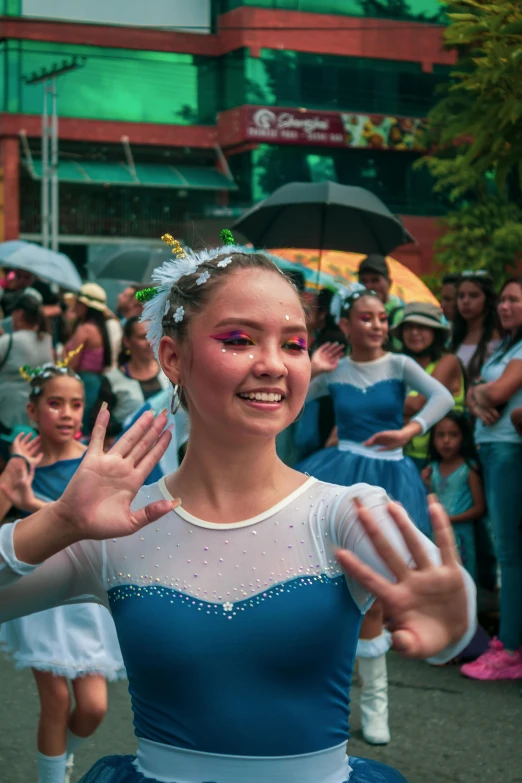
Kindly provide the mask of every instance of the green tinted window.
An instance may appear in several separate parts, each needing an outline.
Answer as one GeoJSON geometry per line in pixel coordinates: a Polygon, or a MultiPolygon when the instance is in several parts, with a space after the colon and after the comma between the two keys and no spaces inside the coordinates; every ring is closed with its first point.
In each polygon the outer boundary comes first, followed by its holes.
{"type": "Polygon", "coordinates": [[[444,18],[444,11],[438,0],[218,0],[218,6],[220,14],[241,6],[253,6],[263,8],[300,11],[305,12],[398,19],[412,19],[420,21],[431,21],[442,22],[444,18]]]}
{"type": "Polygon", "coordinates": [[[43,85],[28,85],[21,78],[49,69],[74,55],[85,56],[85,65],[58,78],[59,115],[69,117],[175,124],[214,124],[216,115],[216,62],[210,58],[199,58],[189,54],[166,53],[52,44],[23,41],[19,42],[11,41],[6,65],[8,90],[4,100],[8,111],[35,114],[42,111],[43,85]]]}
{"type": "Polygon", "coordinates": [[[336,110],[425,117],[437,99],[437,87],[448,80],[450,67],[439,66],[431,73],[424,73],[420,63],[334,56],[276,50],[262,50],[259,59],[244,55],[245,80],[240,79],[241,60],[236,52],[233,58],[224,58],[224,69],[227,74],[227,83],[234,83],[234,89],[225,89],[225,109],[244,103],[304,107],[311,109],[336,110]]]}
{"type": "Polygon", "coordinates": [[[359,186],[369,189],[382,199],[393,212],[406,214],[435,215],[443,214],[449,208],[443,197],[433,193],[433,182],[427,170],[415,171],[412,164],[418,157],[416,153],[376,150],[334,149],[318,152],[317,148],[297,147],[261,144],[255,150],[232,156],[228,161],[240,190],[231,195],[232,202],[246,204],[258,201],[266,197],[283,184],[294,181],[308,182],[330,180],[343,184],[359,186]]]}

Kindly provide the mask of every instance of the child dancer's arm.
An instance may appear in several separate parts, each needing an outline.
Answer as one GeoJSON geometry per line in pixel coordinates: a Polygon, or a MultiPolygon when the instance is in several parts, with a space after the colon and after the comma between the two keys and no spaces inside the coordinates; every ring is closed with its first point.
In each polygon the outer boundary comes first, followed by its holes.
{"type": "Polygon", "coordinates": [[[31,488],[35,470],[42,458],[40,437],[34,437],[30,434],[20,434],[15,439],[11,448],[11,457],[6,468],[0,477],[0,520],[2,520],[13,505],[18,508],[32,513],[42,507],[42,502],[36,499],[31,488]]]}
{"type": "Polygon", "coordinates": [[[479,473],[474,469],[470,469],[468,477],[468,481],[472,495],[473,501],[473,505],[470,509],[460,514],[449,516],[450,521],[453,525],[466,522],[476,521],[484,516],[486,509],[485,497],[482,482],[479,473]]]}

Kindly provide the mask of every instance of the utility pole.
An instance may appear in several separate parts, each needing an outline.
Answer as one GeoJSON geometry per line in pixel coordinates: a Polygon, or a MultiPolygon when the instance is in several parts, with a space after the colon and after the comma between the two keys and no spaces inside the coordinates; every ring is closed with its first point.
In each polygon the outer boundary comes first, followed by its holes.
{"type": "Polygon", "coordinates": [[[26,84],[43,84],[42,137],[42,144],[41,161],[42,165],[41,180],[41,222],[42,246],[58,252],[59,223],[58,132],[57,95],[57,77],[77,69],[85,64],[86,58],[81,56],[74,56],[67,60],[63,60],[61,65],[53,64],[50,69],[43,68],[38,72],[34,72],[29,76],[22,77],[26,84]]]}

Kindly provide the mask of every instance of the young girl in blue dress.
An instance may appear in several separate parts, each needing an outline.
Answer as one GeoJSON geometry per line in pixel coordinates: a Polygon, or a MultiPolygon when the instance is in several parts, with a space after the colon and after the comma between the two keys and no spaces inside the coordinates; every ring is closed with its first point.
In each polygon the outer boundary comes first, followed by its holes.
{"type": "Polygon", "coordinates": [[[429,491],[434,492],[445,509],[453,528],[458,549],[463,565],[476,581],[475,525],[484,516],[486,509],[484,490],[471,428],[468,420],[463,413],[452,411],[434,426],[430,436],[430,464],[422,473],[423,478],[429,491]]]}
{"type": "MultiPolygon", "coordinates": [[[[41,704],[38,731],[38,783],[64,783],[71,775],[74,750],[94,732],[103,719],[107,708],[106,679],[115,680],[126,676],[113,621],[106,609],[91,603],[77,603],[50,609],[6,622],[1,626],[0,637],[4,650],[14,661],[17,668],[32,668],[41,704]],[[71,684],[75,703],[71,707],[68,680],[71,684]]],[[[73,370],[47,364],[41,368],[25,371],[31,387],[27,413],[40,434],[41,456],[35,462],[29,453],[25,456],[19,443],[18,450],[29,466],[16,486],[7,489],[10,499],[18,508],[33,512],[60,498],[82,461],[86,448],[74,437],[81,427],[84,404],[83,384],[73,370]]]]}
{"type": "MultiPolygon", "coordinates": [[[[328,395],[332,398],[337,429],[337,444],[320,450],[299,464],[298,469],[321,480],[349,486],[360,481],[383,487],[392,498],[401,503],[417,526],[428,535],[430,530],[426,492],[421,478],[412,460],[403,454],[403,448],[415,435],[423,434],[453,407],[453,396],[442,384],[430,376],[411,357],[387,352],[384,347],[388,337],[388,319],[384,306],[376,294],[363,288],[349,294],[340,310],[340,324],[351,345],[351,356],[339,359],[328,345],[319,349],[312,357],[312,380],[307,397],[307,404],[314,404],[317,399],[328,395]],[[413,390],[426,397],[426,405],[405,425],[403,412],[406,395],[413,390]]],[[[376,602],[365,617],[357,650],[359,670],[362,679],[361,712],[363,738],[370,744],[385,744],[389,742],[386,654],[389,648],[389,635],[383,629],[382,607],[376,602]]]]}
{"type": "Polygon", "coordinates": [[[405,656],[445,660],[456,653],[474,630],[474,583],[456,561],[450,528],[439,505],[433,504],[432,521],[440,551],[419,532],[382,489],[362,484],[346,488],[309,478],[285,465],[276,455],[275,437],[299,415],[311,377],[305,314],[295,289],[266,256],[227,247],[170,261],[154,273],[160,287],[143,312],[163,370],[174,385],[173,411],[180,402],[189,409],[191,428],[187,451],[179,470],[156,483],[140,488],[169,443],[170,434],[163,432],[167,416],[147,413],[105,454],[102,446],[109,413],[101,410],[86,456],[61,499],[28,518],[0,529],[0,615],[24,614],[83,597],[111,607],[128,673],[138,748],[136,756],[113,756],[100,760],[84,778],[82,783],[246,783],[397,783],[405,778],[381,763],[346,756],[350,682],[361,619],[377,595],[394,623],[393,643],[405,656]]]}

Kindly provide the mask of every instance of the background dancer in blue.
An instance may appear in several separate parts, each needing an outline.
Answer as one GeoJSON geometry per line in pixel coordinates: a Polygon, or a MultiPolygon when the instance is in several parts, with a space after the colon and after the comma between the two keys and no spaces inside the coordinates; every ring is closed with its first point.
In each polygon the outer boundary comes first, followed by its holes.
{"type": "MultiPolygon", "coordinates": [[[[403,454],[403,448],[414,436],[426,432],[453,407],[452,394],[439,382],[431,377],[412,359],[404,355],[388,353],[384,348],[388,335],[388,319],[385,308],[377,294],[364,290],[357,290],[347,297],[340,311],[340,324],[351,345],[351,356],[339,359],[327,344],[312,356],[312,380],[307,398],[309,404],[326,395],[330,395],[333,402],[338,441],[337,445],[322,449],[299,464],[296,468],[321,480],[349,486],[361,482],[383,487],[392,498],[401,503],[417,526],[426,534],[430,533],[426,493],[422,480],[413,462],[403,454]],[[419,392],[428,400],[419,413],[405,425],[403,416],[404,400],[411,389],[419,392]]],[[[357,651],[360,673],[362,678],[361,709],[363,737],[371,744],[385,744],[389,742],[387,673],[385,655],[389,648],[389,636],[383,629],[382,607],[376,602],[365,618],[357,651]]]]}
{"type": "MultiPolygon", "coordinates": [[[[32,668],[41,704],[38,732],[38,783],[62,783],[69,780],[72,772],[74,751],[86,738],[92,735],[104,718],[107,708],[107,681],[126,677],[113,620],[105,608],[89,602],[55,608],[1,624],[0,639],[3,649],[14,661],[17,668],[32,668]],[[74,701],[72,706],[68,680],[71,684],[74,701]]],[[[59,498],[81,463],[86,449],[74,436],[81,428],[84,406],[84,388],[79,376],[67,367],[48,364],[40,368],[24,368],[25,377],[30,384],[28,415],[38,429],[41,454],[36,459],[29,443],[25,449],[22,440],[17,442],[18,462],[24,459],[30,470],[22,469],[19,481],[11,486],[4,486],[3,491],[17,507],[32,512],[59,498]]]]}
{"type": "Polygon", "coordinates": [[[155,273],[160,288],[144,313],[162,368],[190,413],[191,429],[187,453],[178,471],[155,484],[139,489],[171,438],[162,432],[167,416],[146,413],[105,455],[102,450],[108,413],[101,410],[86,457],[60,500],[29,518],[0,528],[0,619],[87,597],[111,607],[128,673],[138,745],[137,758],[112,756],[97,762],[83,783],[200,783],[211,780],[220,783],[399,783],[404,777],[380,763],[346,757],[350,680],[361,618],[376,595],[394,622],[393,642],[404,655],[442,661],[453,656],[474,632],[474,584],[457,562],[450,528],[439,504],[433,505],[433,522],[440,551],[413,526],[402,509],[390,503],[383,489],[361,485],[345,488],[306,478],[277,459],[274,437],[299,415],[310,379],[305,316],[295,289],[263,254],[243,253],[233,246],[167,263],[155,273]],[[182,494],[183,506],[172,500],[182,494]]]}

